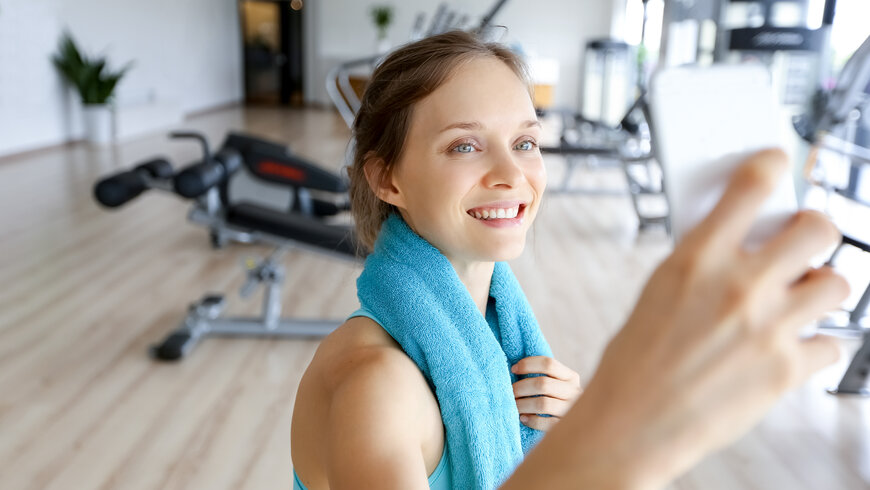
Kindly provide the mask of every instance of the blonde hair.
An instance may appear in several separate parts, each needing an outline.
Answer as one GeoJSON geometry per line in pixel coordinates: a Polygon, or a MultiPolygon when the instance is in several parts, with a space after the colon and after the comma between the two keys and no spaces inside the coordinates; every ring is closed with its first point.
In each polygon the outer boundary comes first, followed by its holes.
{"type": "Polygon", "coordinates": [[[354,218],[358,243],[371,250],[384,220],[395,210],[393,206],[379,199],[370,187],[365,174],[365,164],[375,158],[383,163],[374,176],[378,179],[389,178],[390,173],[402,155],[414,104],[429,95],[446,82],[459,64],[476,58],[491,57],[503,62],[530,88],[527,68],[519,56],[501,44],[484,42],[468,32],[452,31],[405,45],[389,55],[375,70],[361,100],[361,107],[354,121],[353,132],[355,143],[353,162],[349,170],[351,210],[354,218]]]}

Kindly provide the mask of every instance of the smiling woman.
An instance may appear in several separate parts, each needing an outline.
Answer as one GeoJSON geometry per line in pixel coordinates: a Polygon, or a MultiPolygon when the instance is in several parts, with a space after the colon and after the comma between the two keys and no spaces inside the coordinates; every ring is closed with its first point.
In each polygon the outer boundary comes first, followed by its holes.
{"type": "MultiPolygon", "coordinates": [[[[480,261],[492,262],[516,258],[523,250],[526,234],[538,210],[546,180],[542,156],[537,148],[540,130],[526,84],[504,63],[497,59],[485,58],[466,64],[430,95],[415,104],[403,152],[394,165],[388,167],[381,158],[371,154],[365,164],[370,185],[380,200],[393,206],[412,229],[444,254],[462,278],[480,261]],[[479,212],[488,219],[482,221],[474,214],[479,212]],[[508,219],[507,214],[518,213],[508,219]]],[[[485,289],[472,292],[482,311],[487,297],[485,289]]]]}
{"type": "Polygon", "coordinates": [[[502,45],[484,43],[468,33],[450,32],[404,46],[386,58],[372,76],[354,125],[356,158],[350,171],[352,208],[360,241],[371,250],[356,286],[361,308],[321,343],[300,383],[291,426],[295,489],[387,488],[392,489],[453,488],[469,489],[658,488],[688,469],[706,454],[735,440],[750,428],[780,395],[837,358],[837,345],[827,338],[800,338],[801,327],[837,305],[849,293],[845,281],[828,269],[808,270],[809,259],[840,240],[834,226],[819,214],[802,212],[755,254],[740,248],[755,216],[787,165],[782,151],[762,151],[745,161],[714,210],[655,271],[623,329],[608,346],[585,392],[580,389],[579,375],[555,359],[507,262],[522,253],[527,233],[539,210],[547,176],[537,144],[540,132],[522,62],[502,45]]]}
{"type": "MultiPolygon", "coordinates": [[[[514,75],[506,80],[512,90],[521,90],[523,94],[529,94],[530,87],[526,68],[518,56],[502,45],[479,43],[467,34],[455,32],[409,45],[393,53],[378,69],[370,83],[353,126],[356,148],[355,159],[351,171],[351,197],[354,203],[353,211],[359,237],[371,249],[381,223],[396,210],[392,203],[381,200],[369,187],[369,181],[388,176],[394,166],[398,164],[408,149],[406,145],[414,144],[416,133],[427,132],[425,144],[441,145],[431,148],[443,155],[454,149],[461,153],[477,149],[472,141],[462,141],[455,132],[479,130],[483,122],[477,120],[478,113],[467,111],[472,117],[463,118],[461,113],[457,113],[435,106],[430,108],[439,119],[437,123],[428,121],[427,128],[416,128],[412,123],[413,114],[420,111],[415,105],[425,99],[449,79],[460,65],[476,64],[471,60],[498,63],[501,76],[506,69],[514,75]],[[460,148],[454,148],[461,143],[466,144],[460,148]],[[454,139],[457,144],[448,147],[454,139]],[[453,135],[453,140],[443,141],[453,135]]],[[[501,100],[516,101],[515,97],[509,99],[485,84],[474,84],[492,102],[501,100]]],[[[523,112],[523,121],[531,119],[534,126],[539,126],[530,102],[531,113],[523,112]]],[[[451,102],[450,107],[460,107],[462,103],[473,98],[469,93],[464,99],[451,102]]],[[[524,95],[519,101],[530,98],[524,95]]]]}
{"type": "Polygon", "coordinates": [[[541,128],[534,110],[526,70],[518,56],[499,44],[485,44],[466,32],[452,32],[405,46],[387,58],[373,75],[354,125],[355,159],[350,171],[352,208],[360,241],[373,251],[357,286],[363,308],[324,341],[302,381],[294,415],[293,438],[293,449],[298,488],[359,486],[367,475],[382,485],[386,477],[394,488],[417,488],[429,485],[433,487],[492,488],[501,482],[547,429],[557,422],[580,393],[579,375],[555,360],[508,265],[498,262],[516,258],[523,251],[527,233],[537,214],[547,181],[539,144],[541,128]],[[330,445],[323,435],[338,430],[346,436],[330,445]],[[376,398],[385,383],[388,400],[376,398]],[[379,422],[363,418],[365,413],[378,414],[379,422]],[[407,305],[409,297],[424,308],[407,305]],[[491,428],[473,430],[468,424],[491,428]],[[371,368],[370,377],[357,378],[371,368]]]}

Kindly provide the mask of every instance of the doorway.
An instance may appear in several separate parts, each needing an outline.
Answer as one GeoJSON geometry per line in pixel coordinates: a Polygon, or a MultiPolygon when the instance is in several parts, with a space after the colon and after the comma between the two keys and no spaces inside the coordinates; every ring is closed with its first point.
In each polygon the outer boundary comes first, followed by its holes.
{"type": "Polygon", "coordinates": [[[240,13],[242,28],[244,62],[245,101],[249,104],[302,106],[304,100],[303,19],[304,5],[303,0],[240,0],[240,13]]]}

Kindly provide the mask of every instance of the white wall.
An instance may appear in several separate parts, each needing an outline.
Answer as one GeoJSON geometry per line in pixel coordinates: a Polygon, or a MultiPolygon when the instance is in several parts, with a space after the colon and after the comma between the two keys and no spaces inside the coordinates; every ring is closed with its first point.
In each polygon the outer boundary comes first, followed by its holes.
{"type": "MultiPolygon", "coordinates": [[[[120,111],[153,101],[176,106],[181,113],[188,113],[243,100],[241,44],[236,0],[0,0],[0,156],[81,138],[80,105],[76,94],[64,86],[49,59],[65,26],[88,53],[105,53],[116,68],[133,59],[136,65],[119,84],[116,96],[120,111]]],[[[494,21],[509,28],[508,42],[520,44],[526,52],[560,61],[560,77],[555,96],[558,105],[578,108],[583,48],[588,38],[608,36],[615,11],[625,0],[510,0],[494,21]]],[[[372,54],[375,47],[375,29],[368,14],[373,4],[390,3],[395,7],[395,19],[389,35],[394,45],[406,42],[417,12],[427,13],[427,25],[439,2],[426,0],[306,0],[306,96],[309,101],[329,104],[324,88],[327,71],[337,62],[372,54]]],[[[476,25],[495,0],[447,1],[450,8],[468,13],[476,25]]]]}
{"type": "Polygon", "coordinates": [[[240,30],[236,0],[2,0],[0,4],[0,155],[56,144],[81,137],[78,96],[63,85],[49,57],[57,50],[59,36],[67,27],[84,51],[91,53],[105,53],[114,69],[133,59],[136,63],[117,87],[118,108],[140,106],[152,101],[177,105],[180,111],[187,113],[241,100],[243,96],[240,30]]]}
{"type": "MultiPolygon", "coordinates": [[[[624,0],[510,0],[496,17],[494,23],[508,27],[507,43],[520,43],[524,51],[542,57],[558,59],[560,66],[560,77],[555,96],[556,104],[576,108],[579,104],[581,62],[586,39],[609,36],[614,8],[623,6],[624,0]]],[[[369,13],[373,5],[392,4],[396,14],[388,35],[395,46],[407,41],[417,12],[426,12],[427,26],[439,3],[431,0],[310,0],[318,3],[316,49],[317,55],[309,67],[317,73],[320,81],[308,95],[312,101],[327,102],[323,81],[326,74],[336,62],[374,54],[376,32],[369,13]]],[[[469,13],[475,25],[494,4],[494,0],[445,1],[451,9],[469,13]]]]}

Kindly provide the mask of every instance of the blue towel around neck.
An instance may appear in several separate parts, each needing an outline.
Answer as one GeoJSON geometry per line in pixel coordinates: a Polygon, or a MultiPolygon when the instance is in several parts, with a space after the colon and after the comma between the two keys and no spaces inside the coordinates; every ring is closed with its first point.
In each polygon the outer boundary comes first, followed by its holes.
{"type": "Polygon", "coordinates": [[[442,253],[410,229],[400,216],[392,214],[383,224],[374,248],[357,283],[360,303],[381,321],[382,325],[417,365],[437,397],[446,431],[450,464],[455,488],[490,490],[502,484],[544,434],[520,423],[512,385],[519,377],[510,372],[510,367],[521,359],[531,356],[552,356],[551,350],[540,329],[529,304],[509,266],[502,262],[495,263],[489,295],[494,299],[501,339],[497,338],[449,261],[442,253]]]}

